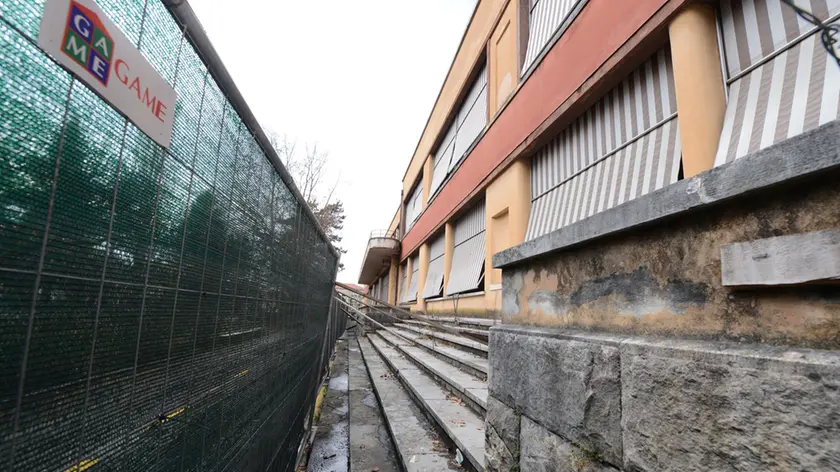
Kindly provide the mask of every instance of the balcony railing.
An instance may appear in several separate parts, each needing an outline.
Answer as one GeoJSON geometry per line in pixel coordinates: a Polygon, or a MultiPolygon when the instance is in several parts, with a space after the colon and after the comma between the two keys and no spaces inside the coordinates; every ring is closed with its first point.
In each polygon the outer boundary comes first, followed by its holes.
{"type": "Polygon", "coordinates": [[[375,230],[370,233],[370,238],[388,238],[399,239],[400,235],[398,229],[391,230],[385,229],[381,229],[379,230],[375,230]]]}

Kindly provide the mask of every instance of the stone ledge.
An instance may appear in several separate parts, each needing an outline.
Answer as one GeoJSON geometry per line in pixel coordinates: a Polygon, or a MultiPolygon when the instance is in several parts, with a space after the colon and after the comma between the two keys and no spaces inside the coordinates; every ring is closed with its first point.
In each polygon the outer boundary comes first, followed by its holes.
{"type": "Polygon", "coordinates": [[[759,151],[610,209],[548,234],[493,255],[493,268],[503,268],[599,238],[714,205],[780,184],[840,168],[840,121],[833,121],[807,133],[791,138],[759,151]]]}
{"type": "MultiPolygon", "coordinates": [[[[604,461],[625,470],[646,471],[673,470],[840,470],[840,449],[835,438],[840,437],[840,352],[724,342],[613,336],[597,333],[507,325],[490,330],[490,391],[493,396],[530,418],[538,418],[541,425],[570,444],[594,453],[604,461]],[[622,438],[616,440],[610,433],[617,427],[622,438]],[[617,365],[621,372],[613,373],[608,367],[617,365]],[[615,416],[621,417],[616,427],[615,416]]],[[[524,458],[526,445],[521,443],[524,458]]]]}
{"type": "Polygon", "coordinates": [[[528,417],[522,416],[521,421],[521,454],[519,463],[521,472],[619,472],[615,468],[601,463],[596,455],[591,452],[579,448],[553,433],[528,417]]]}
{"type": "Polygon", "coordinates": [[[607,333],[602,333],[590,332],[579,330],[548,328],[524,325],[504,324],[490,327],[490,332],[501,332],[513,334],[524,334],[530,336],[578,341],[614,346],[618,347],[621,343],[627,339],[627,336],[607,333]]]}
{"type": "Polygon", "coordinates": [[[519,462],[520,450],[520,415],[508,406],[488,395],[485,423],[485,467],[488,472],[507,472],[514,469],[519,462]]]}
{"type": "Polygon", "coordinates": [[[517,411],[532,418],[539,418],[542,424],[556,434],[590,451],[595,451],[607,462],[621,465],[622,451],[620,423],[621,405],[619,348],[614,342],[610,344],[573,339],[561,339],[544,336],[544,330],[523,331],[492,329],[490,336],[490,366],[489,379],[490,395],[517,411]],[[530,332],[538,332],[538,336],[531,336],[530,332]]]}
{"type": "Polygon", "coordinates": [[[745,347],[711,344],[662,342],[646,343],[635,341],[623,343],[621,350],[622,374],[622,426],[625,469],[650,471],[667,470],[837,470],[840,466],[840,449],[836,440],[840,435],[840,358],[838,354],[767,348],[761,346],[745,347]]]}

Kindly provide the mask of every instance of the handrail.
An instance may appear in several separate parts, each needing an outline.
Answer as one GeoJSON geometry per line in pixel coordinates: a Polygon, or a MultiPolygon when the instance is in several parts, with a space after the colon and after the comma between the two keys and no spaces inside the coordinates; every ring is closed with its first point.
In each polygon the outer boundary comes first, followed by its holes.
{"type": "MultiPolygon", "coordinates": [[[[420,316],[384,301],[378,300],[347,285],[336,281],[336,285],[346,290],[361,296],[365,299],[369,299],[373,301],[405,315],[414,320],[423,322],[434,327],[453,335],[460,336],[462,335],[459,331],[432,320],[424,316],[420,316]]],[[[380,313],[400,321],[402,320],[390,313],[385,312],[372,306],[367,301],[361,300],[367,307],[372,308],[380,313]]],[[[476,340],[475,341],[481,344],[487,344],[482,341],[476,340]]]]}
{"type": "Polygon", "coordinates": [[[398,229],[391,230],[385,229],[381,229],[379,230],[375,230],[370,233],[370,238],[388,238],[399,239],[398,229]]]}

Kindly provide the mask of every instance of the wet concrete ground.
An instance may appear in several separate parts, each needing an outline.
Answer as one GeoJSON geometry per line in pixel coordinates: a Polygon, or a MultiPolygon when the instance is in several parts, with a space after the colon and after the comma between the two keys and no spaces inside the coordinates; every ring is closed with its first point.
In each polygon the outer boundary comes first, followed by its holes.
{"type": "MultiPolygon", "coordinates": [[[[348,367],[348,332],[337,341],[335,356],[327,392],[324,399],[308,465],[307,472],[347,472],[349,463],[349,416],[348,388],[349,384],[348,367]]],[[[354,337],[351,342],[358,348],[354,337]]]]}

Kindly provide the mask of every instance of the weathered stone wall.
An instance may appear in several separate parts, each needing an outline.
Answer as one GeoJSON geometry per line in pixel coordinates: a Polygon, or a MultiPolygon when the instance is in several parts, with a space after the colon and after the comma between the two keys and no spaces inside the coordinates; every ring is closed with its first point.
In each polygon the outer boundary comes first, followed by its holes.
{"type": "Polygon", "coordinates": [[[840,355],[836,352],[710,341],[670,340],[586,333],[555,329],[506,326],[492,328],[490,339],[490,396],[488,400],[486,437],[487,471],[568,471],[739,471],[840,470],[840,355]]]}
{"type": "Polygon", "coordinates": [[[793,139],[576,223],[553,234],[495,255],[496,264],[503,267],[503,316],[506,323],[599,330],[618,333],[736,341],[840,350],[840,281],[816,285],[784,285],[735,289],[722,286],[721,247],[731,243],[831,229],[840,227],[840,126],[835,122],[807,135],[793,139]]]}
{"type": "Polygon", "coordinates": [[[486,449],[488,470],[633,471],[751,471],[840,470],[840,283],[829,270],[808,271],[808,267],[837,257],[821,257],[821,251],[833,251],[837,244],[815,250],[785,243],[783,254],[755,254],[763,259],[792,261],[810,282],[730,288],[722,282],[721,248],[733,243],[760,241],[761,247],[772,247],[770,237],[792,236],[785,241],[813,240],[801,234],[840,228],[840,122],[833,123],[626,203],[495,255],[494,266],[503,268],[502,326],[491,329],[486,449]],[[810,278],[810,272],[830,275],[810,278]]]}

